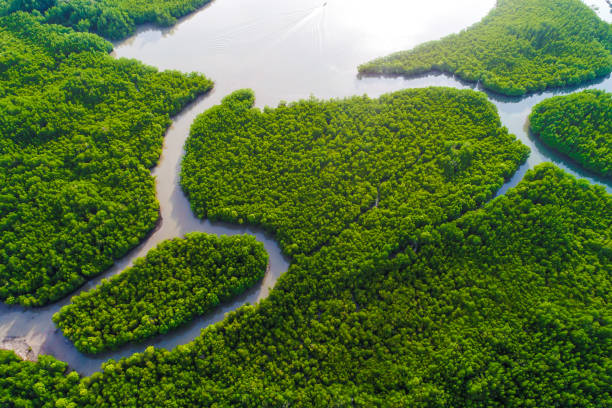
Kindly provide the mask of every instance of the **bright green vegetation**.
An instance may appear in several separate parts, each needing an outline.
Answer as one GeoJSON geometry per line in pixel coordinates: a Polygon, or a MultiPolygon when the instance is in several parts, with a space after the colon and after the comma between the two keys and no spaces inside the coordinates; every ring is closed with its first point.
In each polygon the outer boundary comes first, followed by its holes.
{"type": "Polygon", "coordinates": [[[612,290],[612,198],[603,188],[587,185],[547,163],[529,171],[522,182],[506,194],[481,206],[525,158],[526,149],[512,138],[500,124],[494,108],[481,93],[437,88],[402,91],[376,99],[356,98],[323,102],[312,100],[260,111],[252,108],[253,94],[247,91],[236,92],[198,118],[193,126],[183,167],[182,181],[199,214],[263,225],[277,234],[284,250],[294,256],[289,272],[281,276],[270,296],[257,305],[241,307],[192,342],[171,351],[152,348],[123,360],[104,363],[102,372],[84,379],[61,399],[83,407],[231,406],[269,407],[284,406],[536,407],[549,406],[603,407],[612,405],[610,366],[612,313],[609,307],[612,290]]]}
{"type": "Polygon", "coordinates": [[[264,276],[267,264],[267,255],[261,243],[251,236],[218,237],[201,233],[190,233],[183,239],[175,239],[162,242],[143,259],[136,260],[135,265],[91,291],[73,297],[72,304],[63,307],[52,319],[62,330],[65,336],[74,341],[77,348],[82,351],[92,353],[114,348],[128,342],[142,339],[163,333],[210,311],[220,303],[231,299],[253,285],[264,276]]]}
{"type": "Polygon", "coordinates": [[[121,39],[133,33],[137,25],[148,23],[153,23],[162,26],[170,26],[176,23],[177,18],[184,16],[207,4],[211,0],[65,0],[0,0],[0,15],[5,15],[17,11],[44,13],[46,22],[64,25],[81,32],[89,32],[96,33],[110,39],[121,39]]]}
{"type": "Polygon", "coordinates": [[[609,73],[612,69],[612,25],[601,21],[592,9],[579,0],[499,0],[495,9],[479,23],[457,34],[451,35],[440,40],[423,44],[409,51],[403,51],[367,63],[359,67],[360,73],[379,75],[420,75],[435,71],[455,74],[462,79],[474,82],[478,81],[487,89],[506,95],[522,95],[528,92],[540,91],[546,88],[577,84],[609,73]]]}
{"type": "Polygon", "coordinates": [[[7,408],[62,408],[75,407],[75,403],[70,403],[63,397],[69,392],[79,388],[79,376],[77,372],[66,373],[67,364],[57,360],[50,356],[40,355],[37,362],[23,361],[11,351],[0,350],[0,406],[7,408]]]}
{"type": "Polygon", "coordinates": [[[42,18],[22,13],[16,13],[0,19],[0,127],[2,131],[0,142],[0,300],[29,306],[41,305],[65,296],[88,279],[106,269],[133,247],[154,227],[159,215],[153,180],[148,169],[156,163],[161,152],[164,131],[170,123],[169,117],[212,86],[210,81],[198,74],[185,75],[174,71],[161,72],[132,60],[115,60],[106,54],[112,46],[96,35],[75,32],[68,28],[40,23],[42,18]]]}
{"type": "Polygon", "coordinates": [[[586,168],[604,176],[612,177],[612,94],[596,90],[589,90],[565,96],[559,96],[547,99],[535,106],[530,117],[530,124],[532,132],[549,146],[568,156],[586,168]]]}
{"type": "Polygon", "coordinates": [[[210,2],[210,0],[85,0],[58,0],[55,6],[47,11],[46,16],[48,21],[70,26],[79,31],[88,31],[95,32],[107,38],[116,39],[123,38],[133,33],[137,24],[152,23],[162,26],[170,26],[176,23],[178,18],[190,13],[210,2]]]}
{"type": "Polygon", "coordinates": [[[352,264],[342,251],[363,251],[367,239],[394,229],[374,221],[391,208],[371,211],[381,214],[346,230],[342,237],[312,257],[299,257],[286,275],[281,276],[270,296],[257,306],[243,307],[193,341],[172,351],[150,348],[144,353],[104,364],[104,372],[82,380],[87,392],[72,393],[79,406],[159,406],[162,402],[182,406],[293,406],[528,407],[561,406],[602,407],[612,404],[610,368],[612,312],[609,308],[612,270],[612,198],[600,187],[592,187],[549,165],[542,165],[529,172],[519,186],[483,207],[451,222],[403,231],[416,235],[414,244],[389,256],[380,248],[385,242],[374,243],[372,254],[358,253],[363,262],[352,264]]]}
{"type": "Polygon", "coordinates": [[[394,236],[376,236],[376,244],[384,245],[387,255],[410,242],[413,228],[428,224],[437,224],[453,218],[486,202],[526,157],[528,150],[502,127],[495,108],[482,93],[461,91],[445,88],[430,88],[404,91],[372,99],[364,97],[327,101],[309,100],[262,111],[252,108],[254,97],[250,90],[237,91],[197,118],[192,127],[182,167],[181,183],[198,217],[259,225],[274,233],[284,252],[293,256],[315,252],[337,236],[365,225],[382,223],[394,236]]]}

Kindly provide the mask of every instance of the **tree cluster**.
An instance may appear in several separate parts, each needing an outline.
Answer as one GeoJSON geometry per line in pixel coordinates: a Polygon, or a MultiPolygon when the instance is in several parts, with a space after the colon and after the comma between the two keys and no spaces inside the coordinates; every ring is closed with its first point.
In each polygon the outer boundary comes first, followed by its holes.
{"type": "Polygon", "coordinates": [[[195,120],[187,146],[181,181],[199,215],[260,224],[275,232],[284,251],[294,256],[289,271],[280,277],[270,296],[255,306],[241,307],[190,343],[169,351],[152,347],[120,361],[108,360],[101,372],[84,379],[59,401],[86,407],[229,406],[275,407],[282,406],[540,407],[545,406],[605,407],[612,404],[610,366],[610,295],[612,288],[612,197],[601,187],[588,186],[548,163],[528,172],[523,181],[500,198],[486,202],[525,158],[528,151],[503,129],[493,106],[481,93],[439,88],[401,91],[374,100],[365,97],[326,101],[309,100],[262,111],[253,108],[253,93],[239,90],[195,120]]]}
{"type": "Polygon", "coordinates": [[[79,388],[80,379],[78,373],[74,372],[67,373],[67,364],[57,360],[50,356],[40,355],[37,362],[23,361],[11,351],[0,350],[0,406],[7,408],[75,408],[76,404],[65,398],[69,392],[79,388]]]}
{"type": "Polygon", "coordinates": [[[565,96],[559,96],[547,99],[535,106],[530,116],[530,128],[534,134],[550,147],[566,155],[584,167],[606,177],[612,178],[612,93],[596,90],[588,90],[565,96]]]}
{"type": "Polygon", "coordinates": [[[65,296],[91,277],[105,270],[137,244],[154,227],[159,215],[153,179],[148,169],[155,165],[161,152],[163,135],[170,122],[169,117],[210,88],[213,83],[198,73],[186,75],[173,71],[161,72],[132,60],[114,59],[107,54],[112,45],[97,36],[43,23],[42,17],[19,12],[0,18],[0,43],[3,51],[0,57],[0,205],[0,300],[29,306],[45,304],[65,296]]]}
{"type": "MultiPolygon", "coordinates": [[[[332,101],[306,100],[261,111],[253,108],[254,94],[248,90],[238,91],[225,98],[223,103],[200,115],[193,123],[182,166],[181,183],[192,204],[192,209],[201,218],[259,225],[274,233],[285,253],[292,256],[315,252],[352,225],[379,213],[393,229],[409,231],[414,225],[437,223],[453,218],[486,202],[527,156],[528,150],[502,127],[495,108],[482,93],[444,88],[429,88],[396,92],[373,100],[366,96],[332,101]]],[[[400,241],[389,239],[387,252],[395,250],[400,241]]]]}
{"type": "Polygon", "coordinates": [[[125,38],[133,33],[137,25],[151,23],[164,27],[173,26],[178,19],[206,5],[211,0],[159,0],[153,1],[131,0],[0,0],[0,15],[5,15],[19,11],[36,13],[44,16],[46,22],[70,27],[79,32],[91,32],[113,40],[125,38]]]}
{"type": "Polygon", "coordinates": [[[71,394],[78,406],[158,406],[165,402],[180,406],[407,406],[524,407],[565,406],[600,407],[612,404],[610,369],[612,315],[609,306],[612,283],[612,198],[600,187],[592,187],[547,164],[528,172],[524,180],[507,194],[451,222],[420,228],[415,244],[393,254],[371,253],[352,266],[342,256],[359,230],[333,243],[335,248],[307,257],[299,257],[266,300],[255,306],[244,307],[229,315],[224,322],[205,330],[194,342],[170,351],[152,348],[126,359],[106,362],[102,372],[82,380],[87,394],[71,394]]]}
{"type": "Polygon", "coordinates": [[[72,303],[63,307],[52,319],[79,350],[89,353],[95,353],[114,348],[131,341],[141,340],[154,335],[164,333],[214,309],[219,303],[227,301],[240,294],[260,280],[265,274],[267,263],[267,255],[261,243],[251,236],[219,237],[202,233],[189,233],[185,238],[165,241],[149,252],[145,258],[137,259],[133,266],[95,288],[72,298],[72,303]]]}
{"type": "Polygon", "coordinates": [[[612,25],[600,20],[594,11],[580,0],[499,0],[495,8],[482,21],[463,31],[436,41],[428,42],[408,51],[402,51],[364,64],[359,67],[360,74],[371,75],[403,75],[408,76],[421,75],[434,71],[454,74],[466,81],[481,83],[484,88],[505,95],[522,95],[529,92],[541,91],[547,88],[573,85],[605,75],[612,71],[612,25]]]}

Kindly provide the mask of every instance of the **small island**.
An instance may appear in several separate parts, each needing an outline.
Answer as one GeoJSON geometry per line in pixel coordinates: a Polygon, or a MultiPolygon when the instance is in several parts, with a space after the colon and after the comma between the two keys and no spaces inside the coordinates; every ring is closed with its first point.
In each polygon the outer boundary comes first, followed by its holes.
{"type": "MultiPolygon", "coordinates": [[[[253,107],[255,96],[251,90],[236,91],[196,118],[192,126],[181,171],[181,185],[188,196],[195,214],[201,218],[257,225],[275,234],[281,248],[290,256],[314,253],[358,222],[369,217],[398,211],[406,218],[406,223],[438,223],[455,217],[488,201],[527,157],[529,150],[502,126],[495,107],[482,92],[433,87],[421,89],[410,89],[372,98],[366,96],[327,100],[308,99],[261,110],[253,107]]],[[[389,252],[396,244],[394,239],[387,239],[389,252]]]]}
{"type": "Polygon", "coordinates": [[[141,340],[158,334],[162,334],[214,309],[219,303],[229,300],[240,294],[260,280],[265,274],[268,258],[262,244],[251,236],[216,236],[195,232],[186,235],[184,239],[174,239],[165,241],[149,252],[145,258],[138,259],[133,266],[92,290],[73,297],[72,303],[63,307],[52,319],[79,350],[89,353],[94,353],[116,348],[128,342],[141,340]]]}
{"type": "Polygon", "coordinates": [[[604,177],[612,178],[612,94],[598,90],[588,90],[565,96],[558,96],[547,99],[535,106],[530,116],[530,127],[533,134],[549,146],[567,156],[584,167],[604,177]]]}
{"type": "Polygon", "coordinates": [[[139,243],[155,226],[159,217],[159,205],[155,196],[155,185],[149,169],[157,163],[161,152],[164,133],[171,122],[169,116],[177,113],[190,102],[212,88],[212,81],[199,74],[184,74],[174,71],[162,72],[133,60],[115,59],[108,55],[113,45],[96,35],[76,32],[69,28],[44,23],[42,16],[17,12],[0,19],[0,41],[3,50],[0,59],[0,102],[2,135],[0,142],[0,301],[28,306],[42,306],[66,296],[94,276],[100,274],[139,243]]]}

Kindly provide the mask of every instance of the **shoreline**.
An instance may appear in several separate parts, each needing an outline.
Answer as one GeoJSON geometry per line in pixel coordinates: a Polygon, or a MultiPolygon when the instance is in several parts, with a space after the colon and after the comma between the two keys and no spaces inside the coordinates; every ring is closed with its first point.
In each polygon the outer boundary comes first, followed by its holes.
{"type": "Polygon", "coordinates": [[[10,336],[0,342],[0,350],[5,350],[14,352],[18,356],[25,361],[38,362],[38,356],[43,354],[34,351],[25,338],[21,337],[16,337],[10,336]]]}

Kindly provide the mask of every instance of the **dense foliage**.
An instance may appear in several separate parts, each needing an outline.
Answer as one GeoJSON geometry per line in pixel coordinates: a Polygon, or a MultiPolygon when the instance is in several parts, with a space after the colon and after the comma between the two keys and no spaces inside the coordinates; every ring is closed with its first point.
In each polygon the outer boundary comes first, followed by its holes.
{"type": "Polygon", "coordinates": [[[462,79],[480,83],[487,89],[506,95],[519,95],[552,87],[577,84],[612,72],[612,25],[601,21],[594,12],[580,0],[499,0],[495,9],[479,23],[457,34],[451,35],[440,40],[423,44],[409,51],[403,51],[360,65],[359,70],[361,74],[406,75],[419,75],[434,71],[438,71],[455,74],[462,79]]]}
{"type": "Polygon", "coordinates": [[[38,362],[23,361],[11,351],[0,350],[0,406],[7,408],[70,408],[77,406],[73,403],[69,403],[65,397],[69,391],[73,391],[79,387],[79,376],[76,372],[66,373],[67,364],[59,361],[50,356],[42,355],[38,357],[38,362]]]}
{"type": "MultiPolygon", "coordinates": [[[[600,187],[590,187],[549,164],[529,172],[519,186],[491,203],[452,222],[420,228],[415,244],[389,257],[386,253],[371,254],[365,263],[353,264],[340,252],[353,246],[358,230],[333,243],[333,250],[298,260],[278,282],[270,297],[255,307],[242,307],[220,324],[207,329],[194,342],[171,351],[151,347],[144,353],[104,364],[104,372],[82,380],[87,391],[72,395],[80,406],[157,406],[170,403],[174,406],[406,406],[527,407],[560,406],[602,407],[612,404],[610,367],[612,314],[609,308],[612,270],[612,198],[600,187]]],[[[368,223],[373,230],[386,228],[368,223]]]]}
{"type": "MultiPolygon", "coordinates": [[[[181,182],[198,217],[241,223],[257,224],[274,233],[284,251],[293,256],[312,253],[357,222],[385,222],[388,229],[407,234],[416,226],[439,223],[454,218],[488,200],[526,157],[528,150],[502,127],[495,108],[482,93],[444,88],[430,88],[403,91],[373,99],[365,97],[326,101],[309,100],[262,111],[252,108],[254,97],[250,90],[237,91],[197,118],[192,127],[182,167],[181,182]]],[[[408,242],[409,236],[388,238],[385,249],[389,253],[408,242]]]]}
{"type": "Polygon", "coordinates": [[[65,336],[74,341],[79,350],[92,353],[114,348],[127,342],[142,339],[166,332],[211,310],[220,303],[231,299],[253,285],[264,276],[267,264],[267,255],[261,243],[251,236],[218,237],[201,233],[190,233],[183,239],[175,239],[162,242],[143,259],[138,259],[133,266],[91,291],[73,297],[72,304],[65,306],[52,319],[62,330],[65,336]]]}
{"type": "Polygon", "coordinates": [[[559,96],[547,99],[535,106],[530,117],[530,126],[533,133],[548,145],[568,156],[586,168],[604,176],[612,177],[612,94],[596,90],[589,90],[565,96],[559,96]]]}
{"type": "Polygon", "coordinates": [[[520,407],[563,406],[599,407],[612,405],[610,365],[612,315],[609,306],[612,289],[612,198],[601,188],[588,185],[547,164],[528,172],[523,181],[508,193],[478,208],[525,157],[526,151],[500,125],[494,108],[480,92],[432,88],[399,92],[373,100],[365,97],[324,102],[312,100],[260,111],[252,108],[253,93],[241,90],[199,117],[193,125],[181,178],[199,214],[262,224],[277,234],[284,250],[295,256],[288,272],[281,276],[269,297],[255,306],[243,306],[190,343],[170,351],[153,347],[120,361],[109,360],[100,372],[82,380],[66,397],[77,406],[248,406],[257,407],[302,406],[520,407]],[[354,173],[352,183],[343,182],[354,173]]]}
{"type": "Polygon", "coordinates": [[[106,269],[133,247],[153,228],[158,218],[158,204],[155,198],[154,181],[149,171],[160,155],[164,131],[170,123],[169,117],[213,85],[210,81],[198,74],[185,75],[174,71],[161,72],[132,60],[115,60],[106,54],[112,46],[97,36],[54,25],[42,24],[42,18],[19,12],[0,19],[0,128],[2,135],[0,142],[0,299],[8,303],[18,302],[26,306],[39,305],[61,298],[90,278],[106,269]]]}
{"type": "Polygon", "coordinates": [[[110,39],[121,39],[133,33],[137,24],[152,23],[162,26],[170,26],[176,23],[177,18],[184,16],[207,4],[211,0],[64,0],[0,0],[0,15],[5,15],[18,11],[43,13],[47,22],[71,27],[77,31],[96,33],[110,39]]]}

